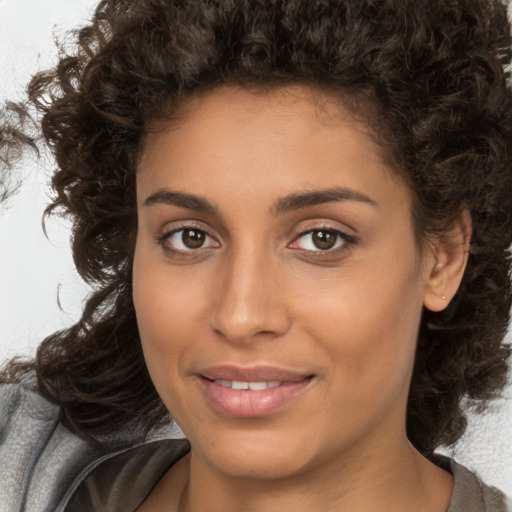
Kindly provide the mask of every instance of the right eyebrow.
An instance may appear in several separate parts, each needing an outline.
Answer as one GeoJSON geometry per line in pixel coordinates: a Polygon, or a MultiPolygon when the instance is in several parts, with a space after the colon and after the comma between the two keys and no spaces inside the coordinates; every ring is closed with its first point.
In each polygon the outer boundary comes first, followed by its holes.
{"type": "Polygon", "coordinates": [[[164,204],[197,211],[203,213],[216,214],[219,209],[204,198],[191,194],[168,190],[169,189],[161,189],[146,198],[142,206],[148,207],[157,204],[164,204]]]}
{"type": "Polygon", "coordinates": [[[322,190],[307,190],[290,194],[279,199],[273,207],[274,214],[286,213],[286,212],[331,202],[354,201],[368,204],[374,207],[378,208],[378,204],[368,196],[354,189],[342,187],[334,187],[322,190]]]}

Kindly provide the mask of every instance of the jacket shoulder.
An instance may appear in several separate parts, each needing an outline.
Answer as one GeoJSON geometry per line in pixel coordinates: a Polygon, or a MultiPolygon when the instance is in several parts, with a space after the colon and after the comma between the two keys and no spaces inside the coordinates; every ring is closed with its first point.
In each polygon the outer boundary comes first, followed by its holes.
{"type": "Polygon", "coordinates": [[[60,407],[51,403],[40,395],[30,386],[23,384],[0,384],[0,459],[3,463],[0,467],[0,500],[2,512],[8,512],[22,510],[29,512],[55,511],[69,484],[80,470],[83,462],[89,459],[93,449],[83,440],[73,434],[60,423],[60,407]]]}
{"type": "Polygon", "coordinates": [[[452,498],[448,512],[512,512],[512,506],[509,500],[505,494],[495,487],[485,484],[477,475],[465,467],[448,458],[443,457],[441,466],[450,471],[454,478],[454,488],[452,498]]]}

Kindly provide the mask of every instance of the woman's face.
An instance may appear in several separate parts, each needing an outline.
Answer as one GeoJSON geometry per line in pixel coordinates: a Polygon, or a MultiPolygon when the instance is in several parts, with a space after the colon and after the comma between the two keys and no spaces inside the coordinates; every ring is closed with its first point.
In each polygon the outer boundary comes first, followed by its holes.
{"type": "Polygon", "coordinates": [[[384,454],[405,441],[405,411],[419,325],[431,267],[430,255],[419,255],[411,222],[411,193],[406,184],[385,166],[366,131],[331,96],[295,86],[260,94],[227,87],[188,101],[176,122],[148,136],[137,175],[139,221],[133,273],[134,300],[143,348],[150,375],[162,400],[190,440],[193,455],[213,469],[236,477],[277,478],[298,474],[325,465],[345,464],[366,454],[384,454]]]}

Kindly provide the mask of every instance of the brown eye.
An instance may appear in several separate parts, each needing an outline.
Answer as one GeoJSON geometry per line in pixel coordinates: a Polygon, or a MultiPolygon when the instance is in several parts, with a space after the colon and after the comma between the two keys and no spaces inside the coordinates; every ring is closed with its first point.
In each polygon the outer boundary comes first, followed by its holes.
{"type": "Polygon", "coordinates": [[[349,235],[335,229],[324,228],[320,228],[307,231],[298,236],[291,245],[292,248],[299,249],[313,253],[322,253],[331,254],[338,249],[342,249],[346,245],[350,245],[355,243],[355,239],[349,235]]]}
{"type": "Polygon", "coordinates": [[[218,243],[203,230],[192,227],[183,227],[163,236],[160,243],[166,248],[172,251],[184,253],[191,252],[195,250],[218,247],[218,243]]]}
{"type": "Polygon", "coordinates": [[[311,240],[314,245],[317,249],[324,250],[328,250],[333,248],[338,240],[339,236],[338,232],[326,230],[318,230],[311,232],[311,240]]]}
{"type": "Polygon", "coordinates": [[[196,229],[184,229],[182,233],[182,242],[184,246],[190,249],[196,249],[200,248],[204,245],[206,238],[205,233],[196,229]]]}

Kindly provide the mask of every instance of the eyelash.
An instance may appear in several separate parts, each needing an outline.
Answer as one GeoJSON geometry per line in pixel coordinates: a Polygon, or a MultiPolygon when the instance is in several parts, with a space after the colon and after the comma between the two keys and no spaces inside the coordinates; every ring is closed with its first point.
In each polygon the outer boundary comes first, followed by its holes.
{"type": "Polygon", "coordinates": [[[293,249],[308,255],[310,257],[319,258],[323,258],[331,256],[337,256],[349,250],[358,243],[357,238],[331,226],[315,226],[299,233],[292,242],[292,244],[305,237],[313,233],[326,232],[333,234],[337,237],[334,244],[337,244],[341,240],[341,246],[323,250],[321,249],[313,250],[309,249],[295,248],[293,249]]]}
{"type": "Polygon", "coordinates": [[[193,224],[188,224],[164,233],[159,237],[157,239],[158,244],[163,248],[166,253],[173,257],[183,257],[181,258],[194,257],[199,252],[208,248],[200,247],[196,249],[181,250],[172,248],[168,243],[172,236],[187,230],[194,231],[198,233],[201,233],[215,242],[216,246],[219,245],[212,236],[209,235],[207,231],[193,224]]]}
{"type": "MultiPolygon", "coordinates": [[[[316,226],[300,232],[287,247],[300,252],[306,254],[310,257],[319,258],[338,255],[349,250],[358,243],[357,238],[331,226],[316,226]],[[323,231],[336,235],[335,246],[341,238],[341,246],[329,249],[320,249],[316,250],[306,249],[291,246],[299,240],[313,233],[323,231]]],[[[197,232],[214,241],[213,248],[219,247],[219,243],[205,230],[193,224],[188,224],[172,230],[163,234],[157,238],[157,242],[163,249],[167,253],[173,257],[184,258],[197,256],[199,252],[212,248],[212,246],[206,247],[201,246],[196,249],[190,248],[188,250],[174,249],[169,244],[170,237],[188,230],[197,232]]]]}

